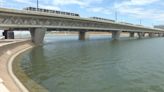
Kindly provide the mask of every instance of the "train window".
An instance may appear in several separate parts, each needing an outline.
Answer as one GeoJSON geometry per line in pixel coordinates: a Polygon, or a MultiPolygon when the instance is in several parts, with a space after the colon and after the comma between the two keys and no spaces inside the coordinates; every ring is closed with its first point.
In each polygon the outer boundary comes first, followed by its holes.
{"type": "Polygon", "coordinates": [[[49,13],[53,13],[53,10],[50,10],[49,13]]]}
{"type": "Polygon", "coordinates": [[[34,8],[29,9],[35,11],[35,8],[34,8]]]}
{"type": "Polygon", "coordinates": [[[66,14],[63,12],[61,12],[61,14],[66,14]]]}
{"type": "MultiPolygon", "coordinates": [[[[43,12],[52,13],[65,15],[72,16],[79,16],[79,14],[67,12],[58,11],[45,9],[39,8],[38,7],[38,11],[43,12]]],[[[33,7],[27,7],[25,8],[22,9],[24,10],[37,11],[37,8],[33,7]]],[[[91,17],[94,19],[99,19],[101,18],[91,17]]]]}
{"type": "Polygon", "coordinates": [[[64,11],[64,15],[67,15],[66,11],[65,13],[64,11]]]}
{"type": "Polygon", "coordinates": [[[72,16],[75,16],[73,15],[75,14],[71,13],[72,16]]]}
{"type": "Polygon", "coordinates": [[[58,11],[55,12],[58,14],[60,14],[60,12],[58,11]]]}

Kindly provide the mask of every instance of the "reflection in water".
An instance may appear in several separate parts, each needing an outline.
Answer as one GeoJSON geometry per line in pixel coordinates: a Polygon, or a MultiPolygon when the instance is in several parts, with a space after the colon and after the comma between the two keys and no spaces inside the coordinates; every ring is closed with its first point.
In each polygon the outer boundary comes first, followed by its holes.
{"type": "Polygon", "coordinates": [[[45,39],[45,45],[42,47],[37,47],[28,52],[24,53],[19,59],[21,60],[21,67],[31,79],[35,80],[39,84],[45,87],[51,92],[163,92],[164,90],[164,61],[163,63],[164,57],[164,45],[163,38],[146,39],[138,40],[130,40],[110,41],[109,39],[99,40],[78,41],[76,37],[72,36],[74,37],[70,37],[71,40],[63,41],[58,37],[49,37],[45,39]]]}
{"type": "Polygon", "coordinates": [[[29,71],[26,72],[31,74],[29,75],[32,76],[38,75],[36,76],[34,80],[37,82],[41,83],[43,79],[44,80],[48,78],[48,75],[43,72],[47,72],[48,69],[49,71],[47,63],[45,60],[44,51],[43,47],[36,47],[34,48],[33,49],[29,54],[31,62],[29,63],[31,64],[29,68],[28,66],[29,71]]]}

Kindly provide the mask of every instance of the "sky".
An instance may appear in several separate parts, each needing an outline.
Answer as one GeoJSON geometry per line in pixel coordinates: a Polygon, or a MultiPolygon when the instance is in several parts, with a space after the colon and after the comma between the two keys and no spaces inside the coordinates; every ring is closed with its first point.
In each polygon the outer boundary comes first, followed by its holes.
{"type": "MultiPolygon", "coordinates": [[[[126,22],[136,24],[140,24],[140,20],[142,25],[153,27],[155,25],[160,25],[164,24],[164,0],[39,0],[39,7],[42,8],[58,10],[71,12],[80,14],[81,17],[91,17],[95,16],[98,17],[111,19],[115,20],[116,18],[115,16],[117,12],[117,21],[124,22],[126,22]]],[[[0,0],[0,7],[10,8],[21,9],[29,6],[36,7],[36,4],[37,0],[0,0]]]]}

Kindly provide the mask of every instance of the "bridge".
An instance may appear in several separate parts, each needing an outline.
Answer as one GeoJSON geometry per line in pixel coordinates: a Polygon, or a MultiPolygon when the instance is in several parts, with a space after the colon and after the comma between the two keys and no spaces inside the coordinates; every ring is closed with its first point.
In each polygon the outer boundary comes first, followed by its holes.
{"type": "Polygon", "coordinates": [[[7,38],[12,38],[13,34],[12,31],[17,30],[26,30],[30,31],[31,35],[31,38],[34,43],[39,45],[40,44],[42,43],[46,31],[56,31],[54,30],[63,31],[75,31],[79,32],[79,39],[81,40],[85,40],[86,36],[86,32],[94,31],[95,32],[111,32],[112,34],[112,39],[116,39],[115,40],[119,39],[121,31],[122,32],[129,32],[130,36],[130,37],[134,37],[134,33],[137,33],[139,38],[143,38],[146,32],[147,33],[148,33],[151,38],[152,36],[153,38],[154,34],[158,34],[160,36],[164,36],[164,30],[155,28],[151,28],[139,25],[127,24],[117,22],[98,20],[96,20],[88,18],[84,18],[76,16],[71,16],[61,15],[50,13],[39,12],[35,11],[19,10],[12,9],[0,8],[0,29],[5,31],[3,33],[3,34],[7,40],[7,38]]]}

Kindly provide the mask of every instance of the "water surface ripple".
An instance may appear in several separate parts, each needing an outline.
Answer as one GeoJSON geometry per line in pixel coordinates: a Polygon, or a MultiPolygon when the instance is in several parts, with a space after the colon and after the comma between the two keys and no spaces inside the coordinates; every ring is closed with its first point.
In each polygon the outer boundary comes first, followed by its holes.
{"type": "MultiPolygon", "coordinates": [[[[142,40],[134,39],[126,39],[118,41],[113,41],[109,40],[106,36],[104,39],[95,39],[84,41],[78,41],[76,36],[68,37],[51,36],[47,36],[45,40],[45,45],[41,47],[37,47],[20,55],[16,60],[20,60],[19,65],[27,75],[27,76],[46,89],[50,92],[164,92],[164,38],[140,39],[142,40]]],[[[30,81],[24,84],[31,85],[30,81]]]]}

